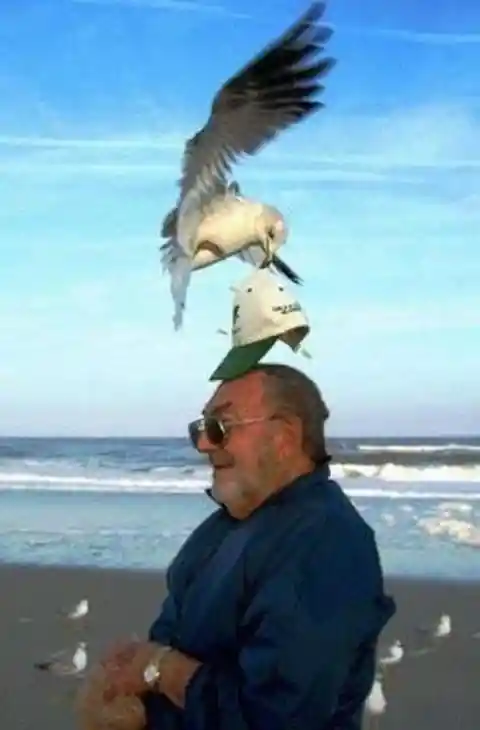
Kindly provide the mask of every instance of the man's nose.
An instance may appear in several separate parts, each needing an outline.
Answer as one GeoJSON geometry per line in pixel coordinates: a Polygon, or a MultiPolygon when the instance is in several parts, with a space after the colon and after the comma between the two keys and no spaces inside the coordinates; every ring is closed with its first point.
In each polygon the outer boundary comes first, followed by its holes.
{"type": "Polygon", "coordinates": [[[207,454],[211,453],[218,450],[219,446],[211,442],[206,434],[205,430],[201,430],[198,437],[197,449],[200,453],[207,454]]]}

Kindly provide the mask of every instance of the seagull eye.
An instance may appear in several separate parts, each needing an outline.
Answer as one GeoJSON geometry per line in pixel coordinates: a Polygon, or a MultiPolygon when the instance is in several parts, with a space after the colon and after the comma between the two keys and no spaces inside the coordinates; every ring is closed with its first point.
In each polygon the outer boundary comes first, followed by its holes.
{"type": "Polygon", "coordinates": [[[267,233],[268,237],[272,239],[275,238],[275,228],[271,227],[267,228],[267,233]]]}

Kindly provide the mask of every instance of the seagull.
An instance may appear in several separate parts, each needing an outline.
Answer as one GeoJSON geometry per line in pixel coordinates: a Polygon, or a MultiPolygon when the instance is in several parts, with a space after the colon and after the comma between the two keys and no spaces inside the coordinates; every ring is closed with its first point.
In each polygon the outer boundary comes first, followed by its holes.
{"type": "Polygon", "coordinates": [[[443,614],[440,618],[438,623],[435,627],[433,635],[435,639],[445,638],[450,635],[452,630],[452,626],[451,617],[447,614],[443,614]]]}
{"type": "Polygon", "coordinates": [[[404,648],[402,644],[399,640],[397,640],[389,647],[388,652],[384,657],[380,658],[379,663],[382,666],[387,666],[397,664],[403,659],[405,653],[404,648]]]}
{"type": "Polygon", "coordinates": [[[51,656],[48,660],[33,664],[37,670],[47,671],[60,676],[65,676],[82,674],[86,669],[88,662],[88,655],[86,642],[79,642],[73,652],[66,650],[59,651],[51,656]]]}
{"type": "Polygon", "coordinates": [[[88,599],[82,599],[69,611],[67,612],[66,617],[70,620],[75,621],[79,619],[83,618],[88,614],[89,610],[89,603],[88,599]]]}
{"type": "Polygon", "coordinates": [[[254,155],[283,131],[302,121],[324,106],[316,97],[324,91],[323,81],[335,64],[335,60],[322,55],[326,44],[332,34],[332,29],[318,23],[325,10],[325,3],[315,2],[282,36],[265,48],[243,68],[227,80],[213,98],[209,119],[204,126],[186,141],[179,184],[180,192],[175,208],[168,213],[163,222],[161,236],[167,241],[161,247],[162,265],[170,276],[170,289],[174,304],[174,327],[177,331],[182,325],[191,272],[212,265],[232,256],[238,256],[246,262],[259,267],[271,266],[296,283],[300,283],[299,277],[277,255],[277,250],[287,239],[287,225],[281,213],[274,207],[243,196],[237,183],[228,181],[233,164],[241,157],[254,155]]]}
{"type": "Polygon", "coordinates": [[[372,719],[371,725],[373,726],[374,721],[378,722],[379,716],[385,713],[387,705],[387,702],[383,690],[381,677],[377,675],[374,680],[369,694],[365,702],[365,709],[372,719]]]}
{"type": "Polygon", "coordinates": [[[452,631],[452,624],[451,617],[447,614],[442,614],[437,623],[430,627],[419,627],[416,629],[417,637],[421,645],[411,653],[418,655],[430,652],[438,641],[444,639],[450,635],[452,631]]]}
{"type": "MultiPolygon", "coordinates": [[[[61,610],[55,613],[62,618],[72,621],[77,621],[83,618],[88,614],[89,610],[89,602],[86,598],[81,600],[69,610],[61,610]]],[[[29,617],[22,617],[19,619],[20,623],[27,623],[32,622],[33,619],[29,617]]]]}

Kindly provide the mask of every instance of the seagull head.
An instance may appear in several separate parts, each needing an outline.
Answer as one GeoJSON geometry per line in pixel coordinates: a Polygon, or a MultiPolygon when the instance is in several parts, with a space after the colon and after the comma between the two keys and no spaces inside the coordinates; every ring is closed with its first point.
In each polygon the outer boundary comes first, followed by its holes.
{"type": "Polygon", "coordinates": [[[276,244],[280,245],[284,243],[287,237],[288,231],[285,219],[281,213],[275,207],[266,205],[268,206],[264,206],[263,217],[263,221],[269,235],[276,244]]]}
{"type": "Polygon", "coordinates": [[[266,254],[268,258],[271,258],[278,248],[285,243],[288,233],[287,225],[285,219],[279,211],[272,206],[259,204],[258,211],[257,225],[259,229],[259,238],[264,244],[266,254]]]}

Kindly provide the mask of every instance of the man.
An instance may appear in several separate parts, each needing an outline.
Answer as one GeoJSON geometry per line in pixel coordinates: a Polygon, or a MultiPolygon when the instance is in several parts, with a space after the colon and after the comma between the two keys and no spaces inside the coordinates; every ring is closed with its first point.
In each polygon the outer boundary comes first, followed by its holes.
{"type": "Polygon", "coordinates": [[[147,730],[292,730],[359,730],[364,701],[373,683],[377,637],[396,609],[393,600],[384,594],[382,573],[373,532],[330,476],[323,429],[329,412],[315,384],[299,371],[285,365],[263,364],[232,380],[222,382],[205,408],[201,419],[189,425],[193,445],[210,460],[213,470],[211,496],[220,506],[187,540],[167,572],[168,595],[146,643],[129,644],[111,653],[103,663],[107,676],[106,701],[129,693],[143,698],[147,730]]]}

